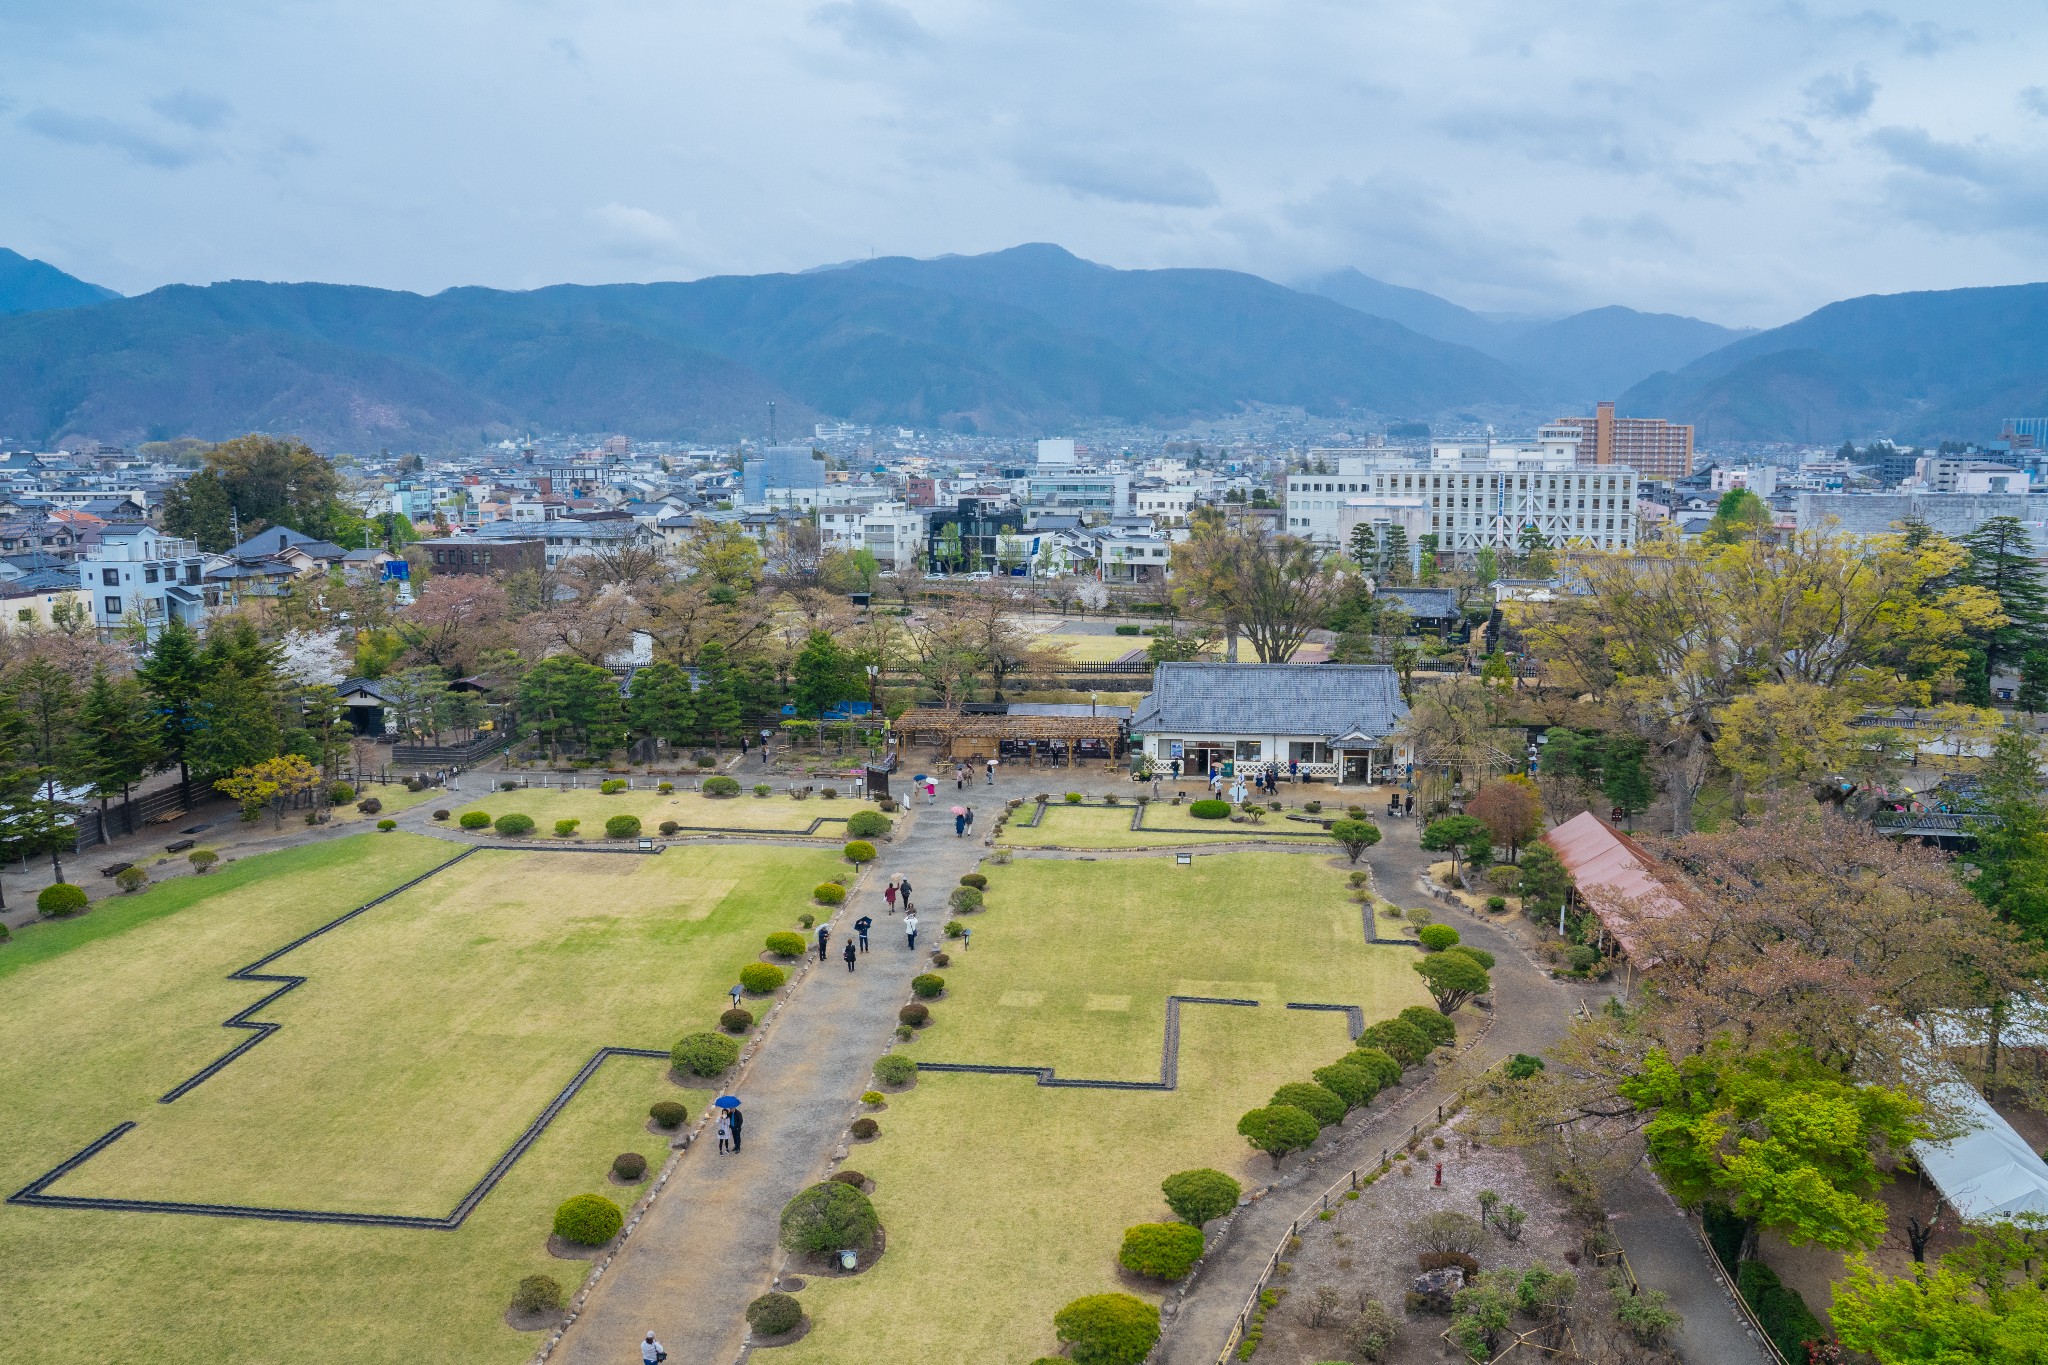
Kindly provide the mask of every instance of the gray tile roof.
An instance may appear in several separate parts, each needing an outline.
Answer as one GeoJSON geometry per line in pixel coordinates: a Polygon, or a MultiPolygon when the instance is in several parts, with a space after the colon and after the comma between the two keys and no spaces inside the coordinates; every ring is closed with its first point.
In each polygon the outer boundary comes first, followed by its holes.
{"type": "Polygon", "coordinates": [[[1455,618],[1460,615],[1455,594],[1451,590],[1428,588],[1383,588],[1378,591],[1382,598],[1399,604],[1411,617],[1436,619],[1455,618]]]}
{"type": "Polygon", "coordinates": [[[1386,737],[1408,713],[1393,668],[1376,665],[1165,663],[1156,669],[1153,691],[1140,703],[1131,723],[1134,730],[1149,734],[1278,735],[1313,736],[1332,739],[1355,731],[1373,737],[1386,737]]]}

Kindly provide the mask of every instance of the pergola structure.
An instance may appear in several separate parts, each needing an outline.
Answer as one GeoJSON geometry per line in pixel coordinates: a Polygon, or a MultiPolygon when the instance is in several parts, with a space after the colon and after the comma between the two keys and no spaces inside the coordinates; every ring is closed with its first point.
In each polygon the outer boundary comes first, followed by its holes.
{"type": "Polygon", "coordinates": [[[1101,741],[1114,756],[1116,746],[1123,736],[1123,723],[1116,717],[1053,715],[1012,715],[966,714],[959,711],[913,708],[894,722],[893,729],[905,745],[928,741],[938,745],[940,758],[992,758],[1003,740],[1026,745],[1028,754],[1037,743],[1054,743],[1066,746],[1075,763],[1079,762],[1079,744],[1085,740],[1101,741]]]}

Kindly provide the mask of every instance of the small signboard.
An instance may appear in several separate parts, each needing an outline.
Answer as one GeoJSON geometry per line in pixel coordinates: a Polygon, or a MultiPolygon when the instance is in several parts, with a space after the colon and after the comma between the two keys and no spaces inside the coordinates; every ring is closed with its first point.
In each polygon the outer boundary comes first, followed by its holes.
{"type": "Polygon", "coordinates": [[[1175,854],[1175,860],[1178,865],[1191,865],[1192,859],[1192,853],[1181,852],[1175,854]]]}

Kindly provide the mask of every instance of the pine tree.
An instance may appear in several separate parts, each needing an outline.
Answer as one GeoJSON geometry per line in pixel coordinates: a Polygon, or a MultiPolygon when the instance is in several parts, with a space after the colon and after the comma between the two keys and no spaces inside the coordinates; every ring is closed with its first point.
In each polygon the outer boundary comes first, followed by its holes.
{"type": "MultiPolygon", "coordinates": [[[[0,691],[0,861],[22,860],[45,849],[52,831],[48,808],[43,798],[44,770],[35,762],[29,739],[27,721],[11,694],[0,691]]],[[[5,909],[4,896],[0,896],[0,911],[5,909]]]]}
{"type": "Polygon", "coordinates": [[[78,710],[81,773],[100,804],[102,838],[107,838],[107,802],[117,794],[126,805],[132,787],[154,768],[160,757],[160,728],[153,722],[141,684],[133,678],[111,679],[104,666],[97,667],[78,710]]]}
{"type": "Polygon", "coordinates": [[[1362,521],[1354,526],[1349,539],[1349,554],[1365,574],[1374,575],[1379,571],[1379,539],[1374,522],[1362,521]]]}
{"type": "Polygon", "coordinates": [[[700,725],[721,740],[736,736],[742,721],[742,711],[727,651],[723,645],[714,642],[705,645],[699,653],[698,664],[703,684],[697,695],[700,725]]]}
{"type": "Polygon", "coordinates": [[[688,675],[671,663],[656,663],[635,672],[631,682],[628,712],[632,729],[643,735],[680,746],[693,732],[698,718],[688,675]]]}
{"type": "Polygon", "coordinates": [[[1383,539],[1381,570],[1388,582],[1397,585],[1404,585],[1410,581],[1411,572],[1409,543],[1405,527],[1390,524],[1383,539]]]}
{"type": "Polygon", "coordinates": [[[1998,599],[2005,623],[1976,632],[1984,654],[1984,670],[1987,678],[2015,665],[2028,650],[2048,646],[2048,586],[2025,529],[2016,517],[1993,517],[1959,541],[1969,552],[1969,560],[1958,576],[1963,584],[1984,588],[1998,599]]]}
{"type": "Polygon", "coordinates": [[[198,639],[184,623],[173,617],[156,636],[136,673],[153,711],[160,731],[159,744],[163,762],[178,766],[181,785],[189,784],[189,747],[196,728],[195,709],[201,674],[198,639]]]}
{"type": "Polygon", "coordinates": [[[60,854],[70,839],[69,817],[58,789],[81,775],[77,691],[70,678],[46,658],[36,658],[20,671],[13,688],[13,700],[24,718],[25,757],[39,772],[39,789],[29,820],[31,846],[23,851],[49,851],[56,882],[64,881],[60,854]]]}
{"type": "Polygon", "coordinates": [[[2048,650],[2031,649],[2023,657],[2021,661],[2016,703],[2020,709],[2032,716],[2048,709],[2048,650]]]}

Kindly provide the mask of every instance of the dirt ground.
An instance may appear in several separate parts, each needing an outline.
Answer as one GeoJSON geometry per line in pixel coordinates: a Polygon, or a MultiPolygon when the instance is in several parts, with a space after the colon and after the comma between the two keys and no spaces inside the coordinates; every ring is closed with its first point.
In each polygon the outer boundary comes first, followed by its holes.
{"type": "MultiPolygon", "coordinates": [[[[1447,1317],[1404,1311],[1404,1295],[1417,1272],[1418,1243],[1407,1231],[1409,1223],[1441,1208],[1479,1216],[1478,1192],[1490,1189],[1529,1215],[1518,1240],[1510,1241],[1495,1226],[1475,1254],[1482,1270],[1545,1268],[1574,1271],[1580,1283],[1571,1326],[1583,1360],[1647,1362],[1672,1359],[1662,1352],[1645,1352],[1615,1335],[1605,1277],[1585,1250],[1586,1226],[1571,1216],[1515,1151],[1473,1145],[1454,1129],[1446,1130],[1441,1149],[1429,1138],[1355,1199],[1333,1199],[1330,1218],[1305,1221],[1286,1273],[1273,1283],[1286,1294],[1268,1316],[1255,1360],[1284,1363],[1353,1360],[1342,1332],[1364,1298],[1375,1298],[1392,1313],[1400,1328],[1394,1345],[1382,1359],[1385,1365],[1407,1365],[1463,1359],[1462,1353],[1439,1337],[1449,1324],[1447,1317]],[[1328,1285],[1338,1290],[1343,1301],[1334,1325],[1319,1328],[1308,1325],[1316,1288],[1328,1285]],[[1435,1163],[1442,1161],[1442,1186],[1435,1185],[1435,1163]]],[[[1518,1317],[1516,1330],[1532,1331],[1536,1323],[1518,1317]]],[[[1528,1360],[1556,1359],[1529,1349],[1528,1360]]]]}

